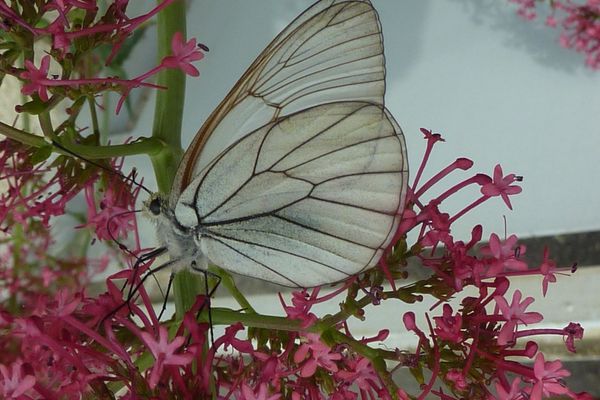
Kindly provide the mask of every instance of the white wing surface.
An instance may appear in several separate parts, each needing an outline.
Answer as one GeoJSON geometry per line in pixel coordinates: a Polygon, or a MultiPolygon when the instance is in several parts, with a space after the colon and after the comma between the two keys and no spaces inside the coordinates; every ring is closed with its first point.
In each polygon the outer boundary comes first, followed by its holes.
{"type": "Polygon", "coordinates": [[[286,115],[321,104],[340,101],[365,101],[383,105],[385,75],[382,36],[377,14],[368,0],[324,0],[316,3],[302,14],[274,39],[272,43],[263,51],[200,129],[185,154],[171,192],[171,205],[175,204],[180,194],[203,169],[227,147],[249,133],[286,115]]]}
{"type": "Polygon", "coordinates": [[[378,104],[354,101],[323,104],[283,117],[258,129],[235,142],[199,174],[182,194],[175,210],[175,216],[180,224],[195,231],[202,250],[212,262],[230,271],[292,287],[309,287],[339,281],[374,266],[389,243],[398,225],[406,191],[407,169],[404,140],[399,127],[384,107],[378,104]]]}

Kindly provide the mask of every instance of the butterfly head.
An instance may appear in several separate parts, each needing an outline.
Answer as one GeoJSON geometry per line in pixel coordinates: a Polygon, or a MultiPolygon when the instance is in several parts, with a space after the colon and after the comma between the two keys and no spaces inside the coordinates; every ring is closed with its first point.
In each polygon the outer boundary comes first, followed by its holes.
{"type": "Polygon", "coordinates": [[[168,209],[167,208],[168,200],[163,196],[158,193],[155,193],[150,196],[150,198],[143,203],[145,213],[150,219],[155,220],[159,220],[169,216],[168,209]]]}

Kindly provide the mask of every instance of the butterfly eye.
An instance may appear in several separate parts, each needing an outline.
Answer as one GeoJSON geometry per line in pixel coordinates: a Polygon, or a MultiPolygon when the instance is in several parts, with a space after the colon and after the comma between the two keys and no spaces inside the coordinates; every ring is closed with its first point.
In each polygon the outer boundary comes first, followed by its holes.
{"type": "Polygon", "coordinates": [[[161,211],[161,203],[159,198],[155,198],[150,201],[148,208],[151,213],[156,216],[160,215],[161,211]]]}

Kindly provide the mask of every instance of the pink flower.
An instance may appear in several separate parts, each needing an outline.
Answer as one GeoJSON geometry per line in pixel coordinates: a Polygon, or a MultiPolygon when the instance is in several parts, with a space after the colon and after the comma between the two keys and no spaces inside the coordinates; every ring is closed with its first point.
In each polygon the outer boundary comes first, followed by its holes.
{"type": "Polygon", "coordinates": [[[45,102],[49,99],[45,82],[48,78],[48,73],[50,62],[50,56],[48,54],[42,58],[39,70],[30,60],[25,60],[25,71],[20,74],[21,79],[28,81],[21,90],[22,93],[26,95],[30,95],[34,93],[38,94],[41,100],[45,102]]]}
{"type": "MultiPolygon", "coordinates": [[[[120,176],[109,176],[108,182],[102,196],[101,200],[97,204],[96,199],[96,188],[94,180],[89,182],[85,185],[85,197],[87,205],[87,223],[77,227],[89,227],[93,229],[100,240],[109,240],[120,237],[127,237],[128,232],[135,231],[135,216],[134,211],[136,198],[139,193],[140,187],[132,187],[132,183],[126,183],[120,176]]],[[[133,182],[135,178],[135,171],[132,171],[126,178],[133,182]]],[[[113,163],[115,170],[120,171],[120,163],[113,163]]]]}
{"type": "Polygon", "coordinates": [[[584,334],[584,330],[582,326],[578,323],[571,322],[563,329],[567,337],[565,341],[566,346],[569,351],[575,353],[576,351],[574,341],[576,339],[582,339],[584,334]]]}
{"type": "Polygon", "coordinates": [[[446,379],[452,382],[454,386],[457,390],[462,391],[466,390],[468,388],[468,384],[462,371],[458,369],[450,369],[446,374],[446,379]]]}
{"type": "Polygon", "coordinates": [[[301,328],[306,328],[313,324],[317,320],[317,316],[313,313],[309,312],[317,299],[318,289],[315,289],[311,295],[308,294],[306,289],[302,289],[304,290],[292,292],[292,306],[287,306],[280,292],[278,295],[281,303],[288,317],[292,319],[301,320],[301,328]]]}
{"type": "Polygon", "coordinates": [[[182,32],[176,32],[173,36],[171,46],[173,55],[163,58],[161,65],[168,68],[176,68],[180,69],[185,73],[191,76],[199,76],[199,71],[190,62],[201,60],[205,55],[198,49],[195,38],[191,39],[187,42],[184,42],[182,32]]]}
{"type": "Polygon", "coordinates": [[[276,394],[269,396],[267,386],[264,382],[259,385],[257,392],[254,392],[246,383],[242,383],[241,390],[242,398],[241,396],[240,400],[278,400],[281,396],[281,394],[276,394]]]}
{"type": "Polygon", "coordinates": [[[454,316],[452,316],[452,307],[448,304],[444,304],[443,309],[443,315],[440,317],[433,317],[436,325],[435,332],[439,338],[456,343],[460,343],[463,339],[461,332],[462,324],[462,316],[458,313],[454,316]]]}
{"type": "Polygon", "coordinates": [[[163,372],[165,366],[172,365],[177,365],[184,366],[192,362],[194,356],[191,354],[175,354],[176,350],[187,340],[181,336],[177,336],[169,343],[167,329],[163,326],[158,326],[159,336],[157,341],[152,334],[145,332],[140,333],[142,339],[154,357],[156,361],[151,371],[149,379],[149,385],[153,390],[157,385],[163,372]]]}
{"type": "Polygon", "coordinates": [[[542,314],[535,312],[525,312],[526,308],[534,301],[533,297],[527,297],[521,303],[522,292],[517,289],[513,294],[512,302],[509,306],[506,300],[503,296],[494,296],[494,300],[507,322],[503,326],[500,331],[498,337],[498,342],[500,345],[504,345],[513,341],[514,330],[518,324],[527,324],[540,322],[543,318],[542,314]]]}
{"type": "Polygon", "coordinates": [[[503,172],[501,167],[498,163],[494,169],[493,182],[483,185],[481,189],[481,193],[488,197],[501,196],[508,208],[512,210],[512,206],[508,196],[520,193],[523,189],[521,187],[514,185],[510,185],[514,182],[518,180],[514,173],[503,177],[503,172]]]}
{"type": "Polygon", "coordinates": [[[336,376],[341,378],[348,383],[357,385],[359,389],[368,392],[372,390],[379,390],[380,388],[378,384],[379,378],[372,366],[370,361],[366,358],[360,357],[357,362],[355,359],[346,359],[346,366],[349,370],[341,370],[336,373],[336,376]]]}
{"type": "Polygon", "coordinates": [[[569,371],[562,369],[562,363],[558,360],[550,362],[546,362],[542,353],[537,354],[534,364],[534,373],[536,381],[531,391],[531,400],[542,400],[542,398],[551,396],[552,394],[560,395],[569,393],[569,390],[561,379],[570,375],[569,371]]]}
{"type": "Polygon", "coordinates": [[[10,370],[4,365],[0,363],[0,372],[1,376],[0,383],[0,394],[2,394],[4,399],[18,399],[35,386],[36,380],[34,376],[25,374],[22,373],[22,361],[16,361],[11,364],[10,370]]]}
{"type": "Polygon", "coordinates": [[[496,382],[497,400],[523,400],[525,399],[522,388],[520,390],[521,378],[517,376],[513,381],[511,385],[508,389],[502,384],[500,382],[496,382]]]}
{"type": "Polygon", "coordinates": [[[544,277],[542,281],[542,286],[543,296],[546,296],[548,285],[551,281],[552,283],[556,282],[556,277],[553,272],[557,270],[556,265],[554,261],[549,258],[549,251],[547,247],[545,247],[544,250],[542,263],[539,268],[541,273],[544,277]]]}
{"type": "Polygon", "coordinates": [[[510,235],[503,243],[496,233],[491,233],[488,245],[482,247],[480,250],[483,255],[489,255],[495,258],[490,267],[486,275],[493,278],[506,269],[517,271],[524,271],[528,269],[527,264],[523,261],[518,259],[515,254],[517,252],[521,254],[525,253],[525,246],[521,245],[516,246],[518,239],[516,235],[510,235]]]}
{"type": "Polygon", "coordinates": [[[341,354],[331,352],[329,347],[320,341],[320,335],[312,333],[307,333],[306,336],[307,341],[300,346],[294,355],[294,362],[298,364],[305,361],[302,366],[300,375],[303,377],[310,377],[315,374],[317,366],[320,366],[331,372],[337,372],[338,368],[335,362],[342,358],[341,354]]]}

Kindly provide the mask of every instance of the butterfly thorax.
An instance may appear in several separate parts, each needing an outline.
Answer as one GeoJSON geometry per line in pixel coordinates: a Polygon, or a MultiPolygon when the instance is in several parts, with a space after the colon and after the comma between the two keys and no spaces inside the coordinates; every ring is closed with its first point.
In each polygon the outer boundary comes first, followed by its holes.
{"type": "Polygon", "coordinates": [[[195,234],[191,229],[181,225],[176,219],[172,208],[168,206],[169,204],[167,199],[159,194],[155,194],[143,204],[147,215],[156,225],[157,238],[161,246],[167,248],[171,261],[176,261],[175,269],[188,268],[192,267],[192,262],[195,266],[194,269],[205,269],[207,264],[203,255],[195,241],[195,234]]]}

